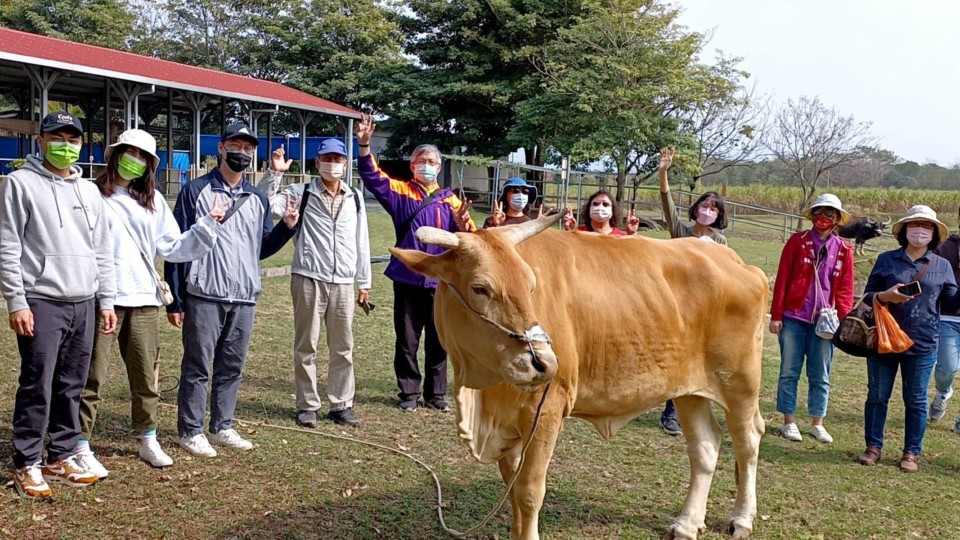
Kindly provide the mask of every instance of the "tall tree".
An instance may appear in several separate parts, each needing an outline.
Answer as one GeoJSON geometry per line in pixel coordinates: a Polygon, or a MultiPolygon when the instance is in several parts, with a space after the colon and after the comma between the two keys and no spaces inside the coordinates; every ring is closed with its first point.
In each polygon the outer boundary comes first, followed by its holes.
{"type": "Polygon", "coordinates": [[[520,138],[542,137],[553,156],[569,155],[581,163],[607,158],[617,173],[617,200],[623,201],[626,177],[653,166],[659,148],[671,144],[693,148],[696,144],[693,135],[680,129],[696,104],[708,101],[717,90],[736,87],[726,73],[702,64],[698,56],[704,42],[704,37],[677,24],[678,9],[655,0],[592,0],[585,4],[585,12],[572,27],[559,30],[557,39],[541,48],[536,60],[543,82],[544,92],[519,104],[514,135],[520,138]]]}
{"type": "Polygon", "coordinates": [[[3,0],[0,4],[0,26],[77,42],[117,49],[126,49],[128,40],[133,32],[133,17],[123,0],[3,0]]]}
{"type": "Polygon", "coordinates": [[[504,156],[521,146],[527,150],[527,163],[538,164],[542,162],[537,153],[539,138],[507,139],[514,122],[516,105],[540,92],[539,77],[530,57],[537,49],[555,38],[557,30],[573,25],[581,12],[582,0],[459,0],[448,2],[429,0],[412,0],[397,12],[406,38],[404,51],[416,59],[416,64],[395,88],[394,105],[385,111],[391,118],[383,126],[393,131],[391,145],[397,153],[403,153],[417,143],[428,141],[436,143],[444,151],[462,150],[473,155],[504,156]]]}
{"type": "Polygon", "coordinates": [[[803,193],[798,205],[798,210],[805,208],[814,197],[821,179],[831,171],[842,165],[857,160],[860,156],[858,148],[873,146],[875,139],[870,133],[870,122],[857,122],[853,116],[844,116],[835,109],[826,107],[819,99],[804,96],[796,101],[790,99],[776,112],[765,146],[789,171],[803,193]]]}

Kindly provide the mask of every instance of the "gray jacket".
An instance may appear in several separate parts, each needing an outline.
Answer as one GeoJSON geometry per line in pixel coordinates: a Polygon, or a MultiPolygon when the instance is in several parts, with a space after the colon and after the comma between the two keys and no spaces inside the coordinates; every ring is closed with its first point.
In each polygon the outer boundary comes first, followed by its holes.
{"type": "Polygon", "coordinates": [[[10,313],[29,308],[27,298],[38,298],[66,302],[78,302],[96,298],[102,310],[112,310],[116,291],[113,255],[113,244],[102,198],[95,184],[82,178],[79,167],[72,167],[69,178],[60,178],[45,168],[41,159],[29,155],[25,167],[12,173],[0,186],[0,288],[10,313]]]}
{"type": "Polygon", "coordinates": [[[278,194],[282,174],[269,170],[257,186],[270,198],[272,212],[279,217],[283,214],[288,196],[294,199],[303,195],[306,189],[310,194],[296,236],[291,272],[326,283],[347,284],[357,283],[359,289],[370,289],[372,282],[368,221],[362,197],[358,191],[341,182],[341,192],[343,198],[335,215],[331,215],[319,197],[324,188],[320,179],[315,178],[309,183],[292,184],[278,194]]]}
{"type": "Polygon", "coordinates": [[[289,229],[282,220],[274,226],[267,199],[264,194],[245,180],[234,190],[225,182],[219,167],[209,173],[188,183],[181,191],[174,210],[174,215],[181,230],[188,230],[201,218],[209,213],[216,197],[219,201],[232,200],[232,204],[219,228],[217,240],[209,252],[191,263],[165,263],[164,272],[175,301],[166,308],[169,313],[182,312],[186,293],[211,301],[228,303],[255,304],[261,290],[261,282],[259,261],[277,253],[293,235],[296,229],[289,229]]]}

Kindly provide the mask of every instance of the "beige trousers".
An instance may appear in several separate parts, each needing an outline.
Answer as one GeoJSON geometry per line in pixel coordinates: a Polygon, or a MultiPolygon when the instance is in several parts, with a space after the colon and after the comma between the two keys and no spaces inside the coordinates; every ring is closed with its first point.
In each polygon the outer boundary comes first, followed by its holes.
{"type": "Polygon", "coordinates": [[[352,325],[355,309],[354,288],[353,284],[338,284],[326,283],[295,274],[291,278],[291,290],[293,302],[295,333],[294,356],[294,375],[296,387],[296,402],[298,411],[318,411],[322,403],[317,388],[316,364],[317,346],[322,326],[326,327],[329,360],[327,376],[327,393],[331,412],[352,407],[355,393],[355,379],[353,363],[353,347],[354,343],[352,325]]]}

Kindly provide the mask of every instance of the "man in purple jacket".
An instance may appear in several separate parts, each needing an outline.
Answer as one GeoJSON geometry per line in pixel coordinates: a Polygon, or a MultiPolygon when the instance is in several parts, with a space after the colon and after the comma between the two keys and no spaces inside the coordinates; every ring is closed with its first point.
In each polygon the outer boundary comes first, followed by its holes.
{"type": "MultiPolygon", "coordinates": [[[[470,202],[465,204],[448,188],[440,188],[437,181],[442,165],[441,153],[434,145],[421,145],[414,150],[410,159],[414,182],[392,179],[381,171],[370,151],[369,143],[376,126],[369,115],[363,115],[355,130],[359,146],[358,170],[365,188],[373,194],[392,218],[397,236],[396,247],[420,250],[433,255],[443,253],[445,249],[437,246],[420,244],[414,235],[420,226],[429,226],[451,231],[475,231],[476,227],[469,213],[470,202]]],[[[434,294],[438,282],[413,272],[392,256],[384,274],[394,282],[394,324],[397,337],[394,362],[400,401],[399,408],[404,411],[416,411],[421,391],[421,375],[416,359],[421,335],[426,329],[425,358],[424,405],[445,412],[450,408],[444,398],[447,390],[446,353],[440,344],[433,318],[434,294]]]]}

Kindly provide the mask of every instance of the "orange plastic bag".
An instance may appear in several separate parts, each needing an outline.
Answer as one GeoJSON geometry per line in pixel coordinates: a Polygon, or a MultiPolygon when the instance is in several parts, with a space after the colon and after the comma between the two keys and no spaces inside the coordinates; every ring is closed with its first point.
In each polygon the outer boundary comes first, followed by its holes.
{"type": "Polygon", "coordinates": [[[874,298],[874,317],[876,326],[877,344],[879,354],[896,353],[901,353],[906,351],[914,345],[914,341],[905,333],[901,329],[887,307],[879,302],[874,298]]]}

